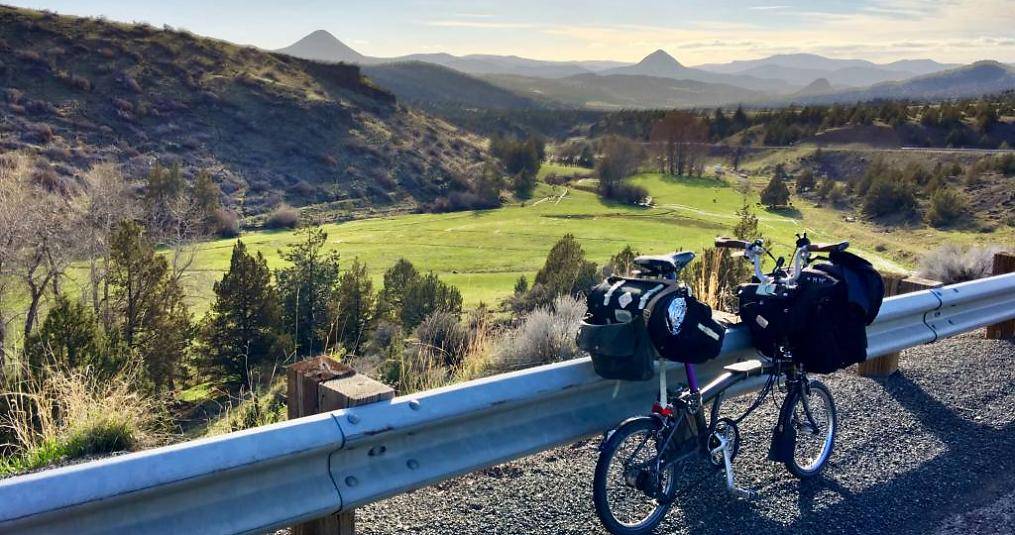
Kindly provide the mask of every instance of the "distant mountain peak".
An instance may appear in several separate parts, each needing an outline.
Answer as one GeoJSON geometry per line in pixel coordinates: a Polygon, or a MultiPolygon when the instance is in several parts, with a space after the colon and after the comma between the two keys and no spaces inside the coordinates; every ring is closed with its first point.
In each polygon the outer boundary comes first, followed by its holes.
{"type": "Polygon", "coordinates": [[[832,85],[827,78],[820,77],[816,79],[795,94],[798,96],[807,96],[818,95],[831,92],[833,89],[832,85]]]}
{"type": "Polygon", "coordinates": [[[637,65],[657,67],[683,68],[682,64],[667,52],[661,49],[657,49],[657,50],[648,55],[639,62],[637,65]]]}
{"type": "Polygon", "coordinates": [[[362,63],[366,57],[346,45],[328,31],[322,29],[318,29],[289,46],[278,50],[278,52],[310,60],[333,62],[362,63]]]}

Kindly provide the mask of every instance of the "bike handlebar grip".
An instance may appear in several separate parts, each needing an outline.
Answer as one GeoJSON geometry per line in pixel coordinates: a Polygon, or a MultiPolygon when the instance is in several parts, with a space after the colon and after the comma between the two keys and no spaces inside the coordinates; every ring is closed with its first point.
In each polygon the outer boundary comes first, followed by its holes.
{"type": "Polygon", "coordinates": [[[812,244],[808,247],[808,251],[817,252],[845,251],[849,245],[849,241],[841,241],[843,242],[831,243],[820,243],[812,244]]]}
{"type": "Polygon", "coordinates": [[[728,248],[745,249],[751,245],[750,242],[745,241],[736,239],[721,237],[716,237],[714,243],[715,247],[720,248],[728,248]]]}

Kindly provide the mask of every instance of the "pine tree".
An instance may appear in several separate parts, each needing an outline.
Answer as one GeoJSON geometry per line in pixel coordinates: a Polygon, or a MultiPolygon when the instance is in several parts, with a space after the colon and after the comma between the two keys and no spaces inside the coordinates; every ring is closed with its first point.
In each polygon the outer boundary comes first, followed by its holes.
{"type": "Polygon", "coordinates": [[[323,351],[330,340],[333,326],[333,307],[331,303],[339,278],[339,253],[323,251],[328,235],[319,228],[308,228],[301,233],[305,240],[291,246],[288,250],[279,252],[283,259],[289,262],[290,266],[276,271],[276,277],[286,331],[292,334],[298,354],[311,354],[323,351]]]}
{"type": "Polygon", "coordinates": [[[367,333],[372,323],[375,299],[371,280],[367,272],[366,265],[361,263],[357,257],[346,272],[342,274],[338,285],[336,299],[337,310],[335,314],[338,340],[349,353],[357,354],[365,341],[367,333]]]}
{"type": "Polygon", "coordinates": [[[229,269],[220,281],[216,282],[213,287],[215,298],[200,334],[203,355],[202,361],[206,370],[228,385],[249,387],[249,371],[275,362],[284,355],[280,304],[276,293],[271,284],[271,274],[263,256],[259,251],[255,256],[248,253],[245,244],[238,240],[233,248],[229,269]]]}

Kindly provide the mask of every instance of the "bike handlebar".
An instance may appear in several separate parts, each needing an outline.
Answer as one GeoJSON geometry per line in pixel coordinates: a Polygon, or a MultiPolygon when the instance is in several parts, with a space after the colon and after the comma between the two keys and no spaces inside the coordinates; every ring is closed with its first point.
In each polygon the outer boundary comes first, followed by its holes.
{"type": "Polygon", "coordinates": [[[812,244],[808,246],[808,250],[812,252],[829,252],[836,251],[841,252],[846,250],[850,244],[847,240],[835,243],[824,243],[812,244]]]}

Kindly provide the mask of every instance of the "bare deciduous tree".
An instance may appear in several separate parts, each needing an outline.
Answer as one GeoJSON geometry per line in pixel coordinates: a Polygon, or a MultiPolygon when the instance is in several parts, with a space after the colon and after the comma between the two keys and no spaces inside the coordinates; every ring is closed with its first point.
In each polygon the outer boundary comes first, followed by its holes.
{"type": "Polygon", "coordinates": [[[650,135],[650,140],[658,156],[661,172],[673,175],[692,174],[701,170],[701,161],[705,151],[705,143],[708,138],[708,127],[705,121],[691,113],[683,111],[670,111],[655,124],[650,135]]]}
{"type": "Polygon", "coordinates": [[[25,238],[27,230],[29,188],[29,175],[32,163],[27,155],[20,153],[7,153],[0,156],[0,370],[2,370],[6,352],[6,329],[16,316],[10,308],[8,296],[16,274],[16,260],[25,238]]]}

